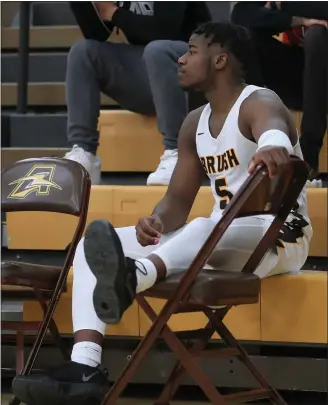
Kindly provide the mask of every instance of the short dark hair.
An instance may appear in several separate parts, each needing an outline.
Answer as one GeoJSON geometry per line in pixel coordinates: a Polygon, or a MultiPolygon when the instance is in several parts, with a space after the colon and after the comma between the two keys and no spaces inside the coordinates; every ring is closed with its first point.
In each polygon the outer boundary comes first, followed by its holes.
{"type": "Polygon", "coordinates": [[[232,54],[233,54],[240,64],[244,72],[246,71],[249,60],[254,57],[254,49],[250,32],[245,27],[228,22],[207,22],[196,29],[192,34],[200,35],[204,35],[205,38],[210,38],[209,45],[216,43],[227,49],[232,54]]]}

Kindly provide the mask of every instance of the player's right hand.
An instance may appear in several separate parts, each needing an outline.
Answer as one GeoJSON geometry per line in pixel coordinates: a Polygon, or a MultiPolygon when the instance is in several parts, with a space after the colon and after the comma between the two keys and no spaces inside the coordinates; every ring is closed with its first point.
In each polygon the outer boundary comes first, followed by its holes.
{"type": "Polygon", "coordinates": [[[164,227],[162,222],[158,216],[148,216],[140,218],[136,227],[136,231],[137,239],[141,246],[155,245],[159,243],[160,238],[163,231],[164,227]]]}

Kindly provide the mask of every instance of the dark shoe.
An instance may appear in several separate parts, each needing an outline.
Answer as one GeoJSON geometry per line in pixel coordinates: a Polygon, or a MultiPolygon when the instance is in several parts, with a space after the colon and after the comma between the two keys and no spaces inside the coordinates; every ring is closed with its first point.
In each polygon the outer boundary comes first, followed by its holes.
{"type": "Polygon", "coordinates": [[[135,299],[137,282],[136,273],[136,268],[133,260],[125,257],[120,240],[115,230],[111,224],[106,221],[98,220],[91,223],[86,230],[84,242],[84,249],[86,260],[90,268],[97,280],[93,298],[95,311],[100,319],[107,324],[118,324],[123,314],[135,299]]]}
{"type": "Polygon", "coordinates": [[[101,403],[106,393],[109,389],[110,385],[104,372],[97,368],[73,362],[68,362],[61,366],[51,369],[45,374],[37,374],[26,376],[16,376],[13,381],[12,386],[13,393],[24,403],[28,405],[69,405],[73,404],[84,405],[96,405],[101,403]]]}

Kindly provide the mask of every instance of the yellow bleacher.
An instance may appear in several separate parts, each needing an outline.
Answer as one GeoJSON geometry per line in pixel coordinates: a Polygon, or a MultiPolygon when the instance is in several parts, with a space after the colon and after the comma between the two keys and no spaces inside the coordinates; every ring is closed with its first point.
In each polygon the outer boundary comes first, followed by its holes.
{"type": "MultiPolygon", "coordinates": [[[[325,344],[328,338],[327,333],[328,306],[327,291],[328,273],[321,271],[303,271],[298,274],[277,276],[262,280],[260,301],[256,304],[242,306],[233,308],[229,313],[226,320],[228,326],[237,339],[255,341],[295,343],[318,343],[325,344]]],[[[108,326],[106,335],[143,337],[150,326],[148,319],[135,302],[125,314],[120,324],[116,326],[108,326]]],[[[63,294],[56,310],[55,319],[61,333],[69,334],[73,333],[71,314],[72,282],[72,271],[68,278],[68,291],[63,294]]],[[[169,326],[176,331],[203,327],[206,320],[205,316],[198,314],[182,314],[173,316],[169,322],[169,326]]],[[[42,313],[37,302],[25,302],[24,307],[24,321],[35,321],[41,319],[42,313]]],[[[161,300],[152,300],[152,307],[159,310],[165,302],[161,300]]]]}
{"type": "MultiPolygon", "coordinates": [[[[165,193],[166,187],[128,186],[93,186],[92,189],[87,222],[101,218],[112,222],[115,227],[122,227],[136,224],[140,217],[151,214],[153,208],[165,193]]],[[[64,250],[69,243],[76,223],[76,219],[62,214],[38,212],[7,213],[7,225],[8,245],[9,249],[59,250],[64,250]]],[[[307,189],[309,212],[314,232],[310,247],[310,256],[328,257],[327,215],[328,188],[312,189],[307,189]]],[[[202,187],[190,215],[189,220],[199,216],[208,216],[212,210],[213,199],[210,187],[202,187]]]]}
{"type": "MultiPolygon", "coordinates": [[[[110,110],[101,112],[99,121],[100,139],[100,145],[98,154],[102,160],[102,170],[105,172],[150,172],[154,170],[158,164],[160,156],[163,152],[162,141],[162,137],[158,131],[155,117],[147,117],[127,111],[117,110],[110,110]]],[[[328,134],[326,134],[323,147],[320,154],[319,170],[323,172],[327,172],[328,166],[328,134]]],[[[300,132],[302,113],[294,110],[292,113],[296,126],[300,132]]]]}

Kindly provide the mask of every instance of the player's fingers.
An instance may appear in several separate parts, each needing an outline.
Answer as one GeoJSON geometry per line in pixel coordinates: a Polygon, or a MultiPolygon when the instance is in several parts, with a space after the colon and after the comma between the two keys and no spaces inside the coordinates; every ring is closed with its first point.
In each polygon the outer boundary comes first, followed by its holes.
{"type": "Polygon", "coordinates": [[[160,233],[155,229],[153,227],[149,219],[147,218],[143,218],[139,221],[139,225],[143,232],[150,236],[155,238],[159,238],[160,237],[160,233]]]}
{"type": "Polygon", "coordinates": [[[140,245],[144,247],[146,246],[155,245],[158,243],[158,239],[150,237],[150,236],[142,232],[137,232],[137,239],[140,245]]]}
{"type": "Polygon", "coordinates": [[[277,165],[275,160],[270,154],[266,154],[263,158],[263,162],[266,166],[268,170],[270,179],[271,178],[273,178],[277,175],[278,171],[277,165]]]}
{"type": "Polygon", "coordinates": [[[251,175],[253,173],[256,167],[262,163],[264,163],[263,159],[260,156],[256,155],[251,159],[251,160],[249,164],[248,171],[251,175]]]}
{"type": "Polygon", "coordinates": [[[266,165],[267,168],[269,173],[269,177],[272,178],[277,174],[277,167],[274,160],[271,155],[272,154],[264,153],[263,154],[259,154],[253,157],[249,166],[248,170],[250,174],[252,174],[257,166],[262,163],[266,165]]]}
{"type": "Polygon", "coordinates": [[[136,233],[138,242],[143,246],[155,245],[156,244],[159,242],[159,238],[153,237],[143,231],[139,224],[136,227],[136,233]]]}
{"type": "Polygon", "coordinates": [[[280,148],[282,149],[277,150],[271,155],[272,159],[274,162],[276,167],[275,174],[276,175],[284,171],[286,167],[290,160],[290,156],[288,152],[285,148],[280,148]]]}

